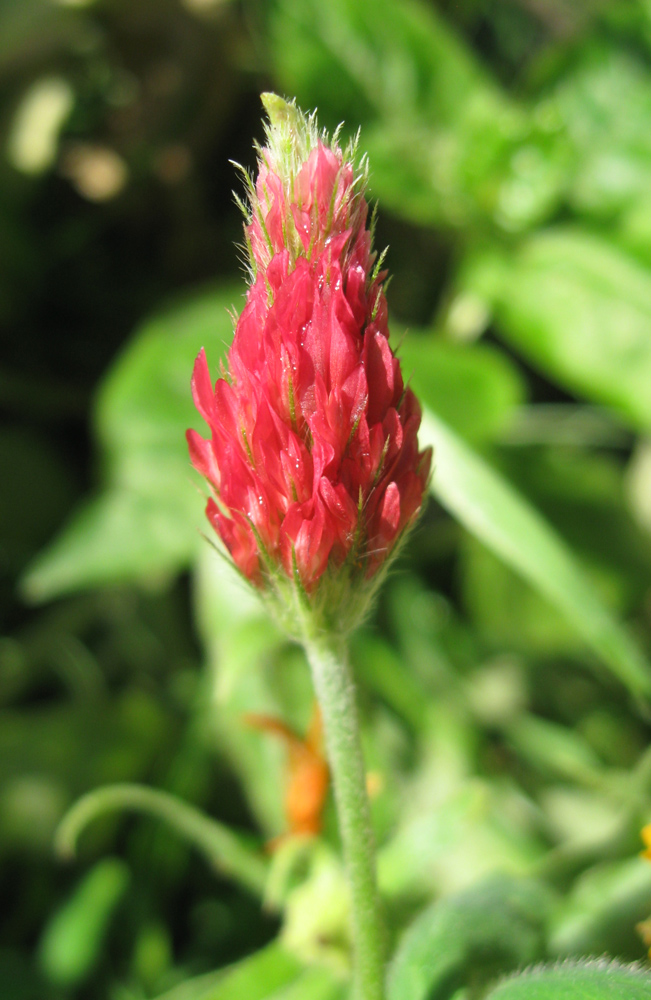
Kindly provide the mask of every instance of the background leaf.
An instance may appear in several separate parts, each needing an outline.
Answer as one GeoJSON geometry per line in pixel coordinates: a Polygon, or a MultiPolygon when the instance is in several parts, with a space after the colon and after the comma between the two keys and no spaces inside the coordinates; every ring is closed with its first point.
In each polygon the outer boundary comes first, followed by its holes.
{"type": "Polygon", "coordinates": [[[507,483],[464,444],[433,413],[425,413],[420,440],[434,446],[435,468],[431,488],[435,496],[471,532],[534,585],[560,609],[602,660],[635,694],[648,696],[651,692],[651,668],[633,640],[602,604],[566,547],[539,515],[507,483]]]}
{"type": "Polygon", "coordinates": [[[85,980],[99,960],[109,922],[126,890],[129,880],[129,870],[119,858],[104,858],[88,872],[69,900],[49,921],[40,944],[39,957],[45,973],[52,983],[69,988],[85,980]]]}
{"type": "Polygon", "coordinates": [[[283,990],[300,978],[302,970],[299,962],[288,952],[275,943],[228,968],[191,980],[158,998],[158,1000],[239,1000],[245,996],[249,1000],[267,1000],[276,995],[282,996],[283,990]]]}
{"type": "Polygon", "coordinates": [[[211,369],[215,372],[232,336],[232,323],[227,311],[239,297],[237,286],[230,286],[183,303],[143,325],[111,371],[96,401],[95,424],[104,467],[105,491],[77,512],[57,540],[37,558],[24,579],[24,592],[33,600],[43,600],[81,587],[137,578],[163,578],[186,566],[200,543],[199,529],[203,527],[202,505],[198,479],[193,477],[184,436],[185,427],[202,426],[192,402],[189,379],[194,360],[201,347],[208,343],[211,369]]]}
{"type": "Polygon", "coordinates": [[[524,402],[525,387],[517,371],[503,354],[488,345],[469,347],[447,342],[410,328],[403,340],[399,325],[392,324],[393,339],[400,345],[398,351],[405,379],[409,379],[419,399],[433,408],[460,435],[474,442],[494,439],[509,426],[517,407],[524,402]]]}
{"type": "Polygon", "coordinates": [[[497,876],[462,894],[437,902],[419,916],[403,937],[389,970],[388,1000],[442,1000],[453,995],[456,989],[471,977],[475,984],[495,974],[536,960],[541,954],[544,922],[549,905],[548,895],[540,885],[497,876]]]}
{"type": "Polygon", "coordinates": [[[651,276],[647,269],[602,237],[577,229],[558,227],[533,235],[511,256],[490,256],[478,265],[470,283],[494,304],[499,331],[510,344],[537,368],[573,392],[610,406],[634,428],[651,427],[651,397],[648,390],[651,373],[651,276]]]}

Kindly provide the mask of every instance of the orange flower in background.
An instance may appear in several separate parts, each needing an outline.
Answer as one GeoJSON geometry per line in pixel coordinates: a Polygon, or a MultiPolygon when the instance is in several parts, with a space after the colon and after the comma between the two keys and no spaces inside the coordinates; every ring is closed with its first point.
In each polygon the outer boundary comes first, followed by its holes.
{"type": "Polygon", "coordinates": [[[323,753],[322,721],[320,711],[316,706],[306,738],[302,739],[281,720],[265,714],[247,714],[244,718],[248,726],[273,734],[282,740],[288,750],[288,778],[285,797],[285,805],[288,827],[287,836],[317,836],[322,829],[322,815],[329,787],[329,769],[323,753]]]}

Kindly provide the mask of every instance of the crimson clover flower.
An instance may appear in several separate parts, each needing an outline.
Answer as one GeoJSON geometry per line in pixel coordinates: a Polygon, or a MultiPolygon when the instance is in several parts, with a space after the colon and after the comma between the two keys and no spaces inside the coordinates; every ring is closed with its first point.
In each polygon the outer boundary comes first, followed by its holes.
{"type": "Polygon", "coordinates": [[[382,263],[373,250],[365,193],[367,167],[356,163],[355,143],[342,150],[336,138],[319,132],[315,119],[271,93],[262,96],[269,119],[255,182],[245,173],[248,189],[245,232],[250,278],[245,308],[238,318],[226,368],[213,386],[203,348],[197,359],[192,380],[194,403],[211,430],[210,441],[189,429],[187,435],[192,463],[211,485],[206,514],[242,574],[284,611],[290,627],[297,603],[323,615],[329,626],[344,633],[362,618],[393,553],[422,506],[432,451],[419,452],[417,434],[422,414],[412,390],[404,385],[399,363],[390,347],[382,263]]]}

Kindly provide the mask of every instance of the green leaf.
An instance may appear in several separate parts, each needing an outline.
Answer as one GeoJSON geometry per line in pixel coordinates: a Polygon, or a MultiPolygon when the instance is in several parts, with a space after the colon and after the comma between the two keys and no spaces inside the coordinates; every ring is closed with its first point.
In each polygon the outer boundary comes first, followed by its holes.
{"type": "Polygon", "coordinates": [[[556,723],[522,711],[508,728],[508,739],[519,754],[545,773],[560,777],[573,782],[594,786],[598,781],[603,772],[603,766],[587,742],[580,734],[556,723]]]}
{"type": "Polygon", "coordinates": [[[651,113],[651,75],[644,60],[629,51],[593,41],[579,48],[577,64],[562,76],[553,93],[553,113],[565,129],[572,145],[575,163],[569,196],[577,210],[592,216],[611,218],[618,212],[649,196],[651,192],[649,169],[651,162],[651,141],[648,124],[651,113]]]}
{"type": "Polygon", "coordinates": [[[572,392],[610,406],[633,427],[649,429],[651,422],[651,272],[604,238],[576,229],[556,227],[528,239],[511,258],[501,258],[496,254],[485,256],[469,274],[469,285],[493,303],[499,333],[534,366],[572,392]]]}
{"type": "Polygon", "coordinates": [[[393,325],[393,333],[398,344],[404,379],[409,379],[419,399],[434,409],[457,433],[474,442],[494,439],[506,428],[517,406],[523,402],[525,392],[522,380],[517,370],[499,350],[483,344],[468,346],[450,343],[410,329],[408,335],[400,342],[400,328],[393,325]]]}
{"type": "Polygon", "coordinates": [[[435,895],[458,892],[498,871],[517,876],[530,871],[542,858],[543,848],[523,819],[513,820],[514,796],[508,791],[476,778],[470,779],[459,773],[470,755],[470,747],[459,747],[460,741],[472,739],[472,731],[467,725],[464,733],[449,702],[442,704],[431,720],[431,759],[422,764],[416,778],[408,787],[393,836],[378,850],[378,879],[381,893],[386,898],[428,899],[435,895]]]}
{"type": "Polygon", "coordinates": [[[515,571],[476,538],[468,535],[460,546],[461,564],[461,588],[464,606],[482,637],[493,649],[505,649],[530,657],[581,656],[584,651],[582,640],[563,614],[543,597],[538,589],[524,582],[521,574],[515,571]]]}
{"type": "Polygon", "coordinates": [[[349,995],[347,987],[327,969],[315,967],[306,970],[294,983],[274,994],[273,1000],[345,1000],[349,995]]]}
{"type": "MultiPolygon", "coordinates": [[[[510,449],[500,453],[500,464],[510,480],[555,527],[588,572],[603,599],[621,614],[638,607],[646,592],[651,574],[651,538],[634,523],[624,492],[620,459],[603,452],[576,447],[565,448],[538,447],[510,449]]],[[[558,612],[485,548],[470,538],[462,548],[463,564],[462,584],[465,605],[491,644],[536,655],[576,654],[581,640],[558,612]]]]}
{"type": "Polygon", "coordinates": [[[408,118],[383,120],[363,130],[363,143],[371,164],[370,185],[381,206],[419,226],[445,226],[467,230],[470,224],[479,225],[487,220],[510,233],[525,230],[547,219],[558,203],[566,181],[566,151],[562,141],[537,128],[531,117],[490,86],[483,85],[460,109],[456,117],[449,123],[436,118],[413,121],[408,118]]]}
{"type": "Polygon", "coordinates": [[[543,218],[557,198],[560,184],[556,137],[540,136],[520,108],[505,95],[453,29],[432,5],[412,0],[334,0],[326,4],[316,1],[274,0],[270,21],[275,74],[285,92],[295,94],[304,107],[316,107],[331,119],[324,122],[334,127],[343,119],[350,129],[362,122],[362,145],[371,162],[370,186],[385,208],[420,225],[444,223],[457,226],[476,216],[495,215],[511,230],[543,218]],[[515,155],[525,143],[524,157],[515,155]]]}
{"type": "Polygon", "coordinates": [[[284,989],[296,982],[303,973],[303,968],[297,959],[275,942],[265,948],[228,968],[193,979],[160,996],[157,1000],[245,1000],[268,1000],[284,997],[284,989]]]}
{"type": "Polygon", "coordinates": [[[286,91],[296,95],[304,107],[318,107],[334,116],[334,125],[344,117],[350,127],[372,114],[400,119],[418,112],[452,122],[478,89],[490,86],[490,81],[469,50],[430,5],[411,0],[334,0],[326,5],[315,0],[298,3],[293,0],[276,0],[271,6],[272,51],[277,77],[286,91]]]}
{"type": "Polygon", "coordinates": [[[189,470],[178,460],[169,471],[169,489],[156,497],[144,496],[137,491],[112,489],[80,506],[61,533],[33,562],[22,582],[23,593],[31,601],[43,601],[77,589],[130,580],[163,580],[188,562],[196,544],[200,519],[197,509],[198,494],[189,481],[189,470]],[[187,499],[181,498],[178,482],[186,489],[187,499]]]}
{"type": "Polygon", "coordinates": [[[336,976],[327,968],[304,968],[290,952],[275,942],[265,948],[230,967],[189,980],[161,996],[157,1000],[326,1000],[342,1000],[345,987],[340,978],[336,976]]]}
{"type": "MultiPolygon", "coordinates": [[[[629,857],[609,863],[601,863],[583,873],[574,883],[569,893],[555,912],[549,935],[549,954],[561,957],[583,954],[600,954],[608,952],[631,957],[643,956],[644,947],[635,926],[640,922],[647,919],[651,910],[651,864],[639,857],[629,857]]],[[[626,822],[626,810],[619,804],[617,811],[620,823],[626,822]]]]}
{"type": "Polygon", "coordinates": [[[651,1000],[651,977],[641,968],[623,966],[607,960],[597,960],[548,968],[539,968],[524,973],[504,982],[488,994],[486,1000],[621,1000],[651,1000]]]}
{"type": "Polygon", "coordinates": [[[23,580],[24,593],[33,600],[45,600],[71,590],[111,582],[165,577],[188,564],[199,543],[203,522],[201,488],[194,488],[185,439],[185,428],[202,426],[191,399],[190,382],[194,361],[201,347],[206,345],[210,367],[215,372],[233,333],[227,310],[238,298],[238,288],[228,287],[192,299],[160,315],[137,330],[127,348],[108,373],[97,398],[94,425],[105,471],[105,490],[78,511],[52,544],[38,557],[23,580]]]}
{"type": "Polygon", "coordinates": [[[543,925],[549,905],[548,892],[536,883],[498,876],[455,896],[439,901],[422,913],[404,935],[389,971],[388,984],[388,1000],[443,1000],[472,975],[473,983],[534,960],[541,954],[543,945],[543,925]]]}
{"type": "Polygon", "coordinates": [[[398,714],[418,732],[425,727],[428,711],[428,692],[420,683],[413,671],[406,670],[404,661],[395,648],[382,637],[367,629],[361,629],[351,635],[351,662],[355,664],[355,674],[361,680],[364,686],[386,700],[398,714]]]}
{"type": "Polygon", "coordinates": [[[435,468],[430,489],[443,506],[482,542],[535,587],[564,614],[577,631],[611,670],[635,695],[651,696],[651,667],[633,639],[603,604],[569,550],[547,522],[499,475],[450,430],[438,417],[427,411],[423,419],[420,442],[434,446],[435,468]]]}
{"type": "Polygon", "coordinates": [[[47,924],[40,944],[39,955],[41,965],[46,976],[57,985],[71,987],[83,981],[88,976],[100,955],[111,918],[127,888],[129,880],[129,872],[124,862],[116,858],[106,858],[94,866],[76,888],[72,896],[54,915],[47,924]]]}

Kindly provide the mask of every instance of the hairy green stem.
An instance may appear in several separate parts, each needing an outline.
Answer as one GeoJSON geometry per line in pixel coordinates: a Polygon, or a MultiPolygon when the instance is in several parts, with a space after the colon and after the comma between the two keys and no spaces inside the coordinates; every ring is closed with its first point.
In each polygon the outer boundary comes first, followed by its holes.
{"type": "Polygon", "coordinates": [[[350,893],[353,946],[355,1000],[382,1000],[384,993],[384,940],[376,881],[374,841],[371,826],[354,685],[350,671],[344,642],[326,634],[306,630],[303,641],[323,719],[328,759],[331,770],[350,893]]]}

